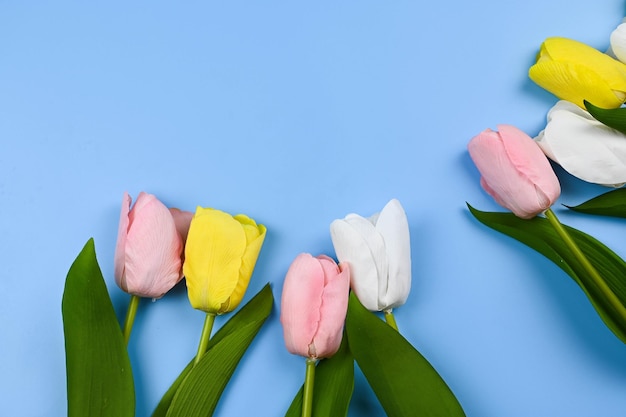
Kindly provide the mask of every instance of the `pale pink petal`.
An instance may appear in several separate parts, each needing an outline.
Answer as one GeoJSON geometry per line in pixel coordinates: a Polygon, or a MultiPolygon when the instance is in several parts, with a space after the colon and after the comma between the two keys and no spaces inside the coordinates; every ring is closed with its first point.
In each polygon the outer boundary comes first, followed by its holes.
{"type": "Polygon", "coordinates": [[[283,328],[285,343],[288,351],[305,357],[309,357],[309,350],[320,321],[320,310],[324,288],[324,272],[318,260],[309,254],[299,254],[289,268],[284,281],[281,299],[281,309],[280,318],[283,328]]]}
{"type": "Polygon", "coordinates": [[[142,200],[138,199],[132,211],[134,215],[132,219],[126,245],[126,282],[128,293],[144,297],[159,298],[172,288],[180,280],[182,241],[176,229],[173,218],[169,210],[158,200],[152,196],[144,194],[142,200]]]}
{"type": "Polygon", "coordinates": [[[126,285],[124,281],[125,257],[125,253],[126,243],[129,225],[129,213],[132,200],[128,193],[124,191],[121,208],[118,230],[117,240],[114,257],[114,275],[117,285],[125,291],[126,291],[126,285]]]}
{"type": "Polygon", "coordinates": [[[342,338],[343,328],[345,321],[348,305],[350,281],[350,269],[348,264],[342,264],[338,267],[332,259],[322,255],[318,257],[325,272],[325,276],[326,284],[323,292],[319,326],[313,342],[315,349],[315,356],[319,358],[324,358],[332,356],[339,348],[342,338]]]}
{"type": "Polygon", "coordinates": [[[195,214],[189,211],[183,211],[179,209],[175,208],[169,208],[170,212],[174,220],[176,228],[181,237],[184,243],[186,241],[190,226],[191,220],[195,214]]]}
{"type": "Polygon", "coordinates": [[[146,193],[142,191],[139,194],[132,208],[129,213],[130,224],[132,224],[137,213],[141,211],[147,205],[153,202],[158,200],[154,195],[146,193]]]}
{"type": "Polygon", "coordinates": [[[520,174],[528,179],[528,181],[534,185],[540,197],[546,200],[542,205],[547,205],[544,210],[554,203],[560,194],[560,186],[557,177],[548,160],[545,156],[536,142],[525,133],[514,126],[506,125],[499,125],[498,128],[503,141],[504,147],[511,161],[520,174]]]}
{"type": "Polygon", "coordinates": [[[405,303],[410,291],[411,285],[411,260],[409,226],[406,214],[398,199],[392,199],[381,211],[376,224],[376,228],[384,239],[387,256],[388,266],[388,274],[387,287],[384,292],[379,294],[379,307],[384,310],[397,307],[405,303]]]}

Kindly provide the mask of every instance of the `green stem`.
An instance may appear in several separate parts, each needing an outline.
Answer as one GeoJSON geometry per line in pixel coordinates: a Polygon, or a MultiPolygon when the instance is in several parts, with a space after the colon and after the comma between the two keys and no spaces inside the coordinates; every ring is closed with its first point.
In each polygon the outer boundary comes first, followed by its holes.
{"type": "Polygon", "coordinates": [[[395,330],[398,331],[398,327],[394,316],[392,312],[392,309],[388,309],[383,311],[385,320],[386,320],[387,324],[395,330]]]}
{"type": "Polygon", "coordinates": [[[310,417],[312,414],[312,405],[314,385],[315,368],[316,359],[312,358],[306,358],[306,371],[303,394],[302,417],[310,417]]]}
{"type": "Polygon", "coordinates": [[[194,364],[197,364],[206,351],[210,338],[212,330],[213,325],[215,320],[215,314],[211,313],[206,313],[206,315],[202,332],[198,348],[197,354],[195,358],[194,364]]]}
{"type": "Polygon", "coordinates": [[[619,315],[626,320],[626,308],[615,294],[606,283],[597,270],[591,263],[578,246],[562,224],[560,222],[552,210],[548,209],[545,213],[547,219],[587,272],[591,277],[597,288],[619,315]]]}
{"type": "Polygon", "coordinates": [[[124,335],[125,344],[128,345],[132,329],[136,315],[140,299],[140,297],[135,295],[131,295],[124,323],[123,335],[124,335]]]}

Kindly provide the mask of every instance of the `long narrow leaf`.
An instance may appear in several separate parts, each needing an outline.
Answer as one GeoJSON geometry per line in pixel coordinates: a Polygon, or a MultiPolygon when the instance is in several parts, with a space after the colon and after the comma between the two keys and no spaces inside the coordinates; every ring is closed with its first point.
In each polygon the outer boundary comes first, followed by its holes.
{"type": "MultiPolygon", "coordinates": [[[[337,353],[330,358],[322,360],[316,365],[313,399],[312,413],[313,417],[344,417],[348,414],[348,409],[354,386],[354,359],[348,347],[347,336],[344,335],[340,348],[337,353]]],[[[302,413],[302,405],[303,387],[301,387],[284,417],[300,417],[302,413]]]]}
{"type": "MultiPolygon", "coordinates": [[[[227,336],[248,323],[257,321],[259,319],[258,310],[264,310],[269,298],[271,304],[271,289],[268,283],[263,289],[256,294],[252,299],[241,308],[212,336],[206,349],[209,350],[227,336]]],[[[187,375],[193,367],[194,359],[192,358],[188,365],[182,371],[177,378],[164,395],[152,415],[152,417],[165,417],[167,413],[176,392],[187,375]]]]}
{"type": "Polygon", "coordinates": [[[252,308],[248,309],[244,315],[239,315],[240,319],[218,338],[216,333],[214,341],[202,358],[188,373],[181,383],[173,398],[167,413],[167,417],[205,417],[212,416],[222,393],[242,357],[271,312],[273,302],[273,298],[270,286],[266,285],[254,299],[249,302],[255,301],[252,308]],[[244,321],[241,317],[248,319],[244,321]]]}
{"type": "Polygon", "coordinates": [[[122,333],[96,258],[93,239],[89,239],[68,272],[63,295],[62,310],[65,339],[67,377],[68,417],[118,417],[133,416],[135,411],[134,386],[130,363],[122,333]]]}
{"type": "Polygon", "coordinates": [[[619,189],[613,190],[591,199],[577,206],[565,206],[572,210],[583,213],[610,216],[615,217],[626,218],[626,188],[621,188],[619,189]]]}
{"type": "Polygon", "coordinates": [[[449,387],[429,362],[399,333],[362,306],[354,294],[351,294],[346,325],[350,349],[359,366],[389,417],[423,416],[436,417],[460,417],[465,416],[463,409],[449,387]]]}
{"type": "Polygon", "coordinates": [[[626,108],[605,109],[596,106],[586,101],[583,101],[587,110],[594,118],[607,126],[626,134],[626,108]]]}
{"type": "MultiPolygon", "coordinates": [[[[482,212],[468,205],[470,211],[480,222],[517,240],[536,250],[552,261],[574,279],[585,293],[600,316],[610,330],[626,344],[626,322],[599,293],[594,282],[580,263],[565,244],[546,219],[538,217],[528,220],[519,219],[511,213],[493,212],[482,212]]],[[[623,305],[626,305],[626,263],[610,249],[594,238],[574,228],[564,226],[568,232],[623,305]]]]}

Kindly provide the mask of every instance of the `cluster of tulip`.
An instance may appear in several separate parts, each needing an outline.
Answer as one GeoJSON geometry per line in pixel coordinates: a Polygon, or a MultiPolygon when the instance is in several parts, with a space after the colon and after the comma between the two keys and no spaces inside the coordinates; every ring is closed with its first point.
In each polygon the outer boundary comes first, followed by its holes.
{"type": "MultiPolygon", "coordinates": [[[[468,145],[469,153],[481,175],[481,185],[499,204],[510,210],[517,219],[501,213],[484,213],[470,207],[472,214],[485,224],[519,240],[547,256],[577,281],[605,323],[626,344],[626,285],[622,278],[626,270],[626,263],[608,248],[584,233],[560,224],[551,207],[561,195],[559,180],[548,159],[558,164],[567,172],[584,181],[600,185],[618,187],[626,183],[626,117],[622,106],[626,100],[626,23],[622,23],[612,33],[610,38],[611,48],[604,53],[578,41],[558,37],[546,39],[541,46],[535,63],[529,70],[529,77],[536,83],[560,99],[548,113],[546,127],[534,139],[514,126],[500,125],[497,132],[488,129],[471,139],[468,145]]],[[[604,194],[580,205],[568,208],[581,212],[626,217],[623,207],[623,188],[604,194]]]]}
{"type": "MultiPolygon", "coordinates": [[[[130,367],[126,349],[141,298],[159,299],[184,278],[191,307],[207,313],[197,353],[163,397],[152,416],[206,416],[212,414],[223,390],[237,364],[271,310],[272,296],[268,286],[237,312],[215,335],[211,334],[215,316],[235,311],[243,299],[266,234],[266,228],[245,215],[233,215],[214,209],[198,207],[195,213],[168,208],[153,195],[141,192],[131,209],[132,199],[126,192],[123,197],[114,262],[114,274],[117,285],[131,296],[121,333],[115,318],[106,318],[108,295],[103,291],[100,310],[91,307],[88,315],[80,305],[87,298],[90,306],[96,298],[95,269],[84,265],[97,262],[81,253],[68,275],[63,305],[68,369],[68,407],[72,415],[91,415],[104,409],[116,416],[133,415],[134,401],[132,374],[123,370],[130,367]],[[92,323],[107,322],[109,338],[93,338],[102,331],[92,323]],[[99,389],[94,391],[86,381],[98,381],[99,389]],[[118,332],[123,342],[114,344],[118,332]]],[[[463,410],[447,385],[425,358],[400,335],[392,310],[406,302],[411,286],[411,263],[409,225],[405,212],[399,201],[392,199],[379,213],[367,218],[353,213],[332,222],[330,232],[338,263],[331,256],[302,253],[288,267],[282,291],[280,318],[287,350],[306,359],[306,375],[302,389],[296,395],[286,416],[345,415],[352,395],[355,361],[359,364],[388,415],[402,416],[417,410],[463,416],[463,410]],[[388,369],[402,369],[403,376],[390,375],[388,369]],[[383,312],[386,324],[371,312],[383,312]]]]}

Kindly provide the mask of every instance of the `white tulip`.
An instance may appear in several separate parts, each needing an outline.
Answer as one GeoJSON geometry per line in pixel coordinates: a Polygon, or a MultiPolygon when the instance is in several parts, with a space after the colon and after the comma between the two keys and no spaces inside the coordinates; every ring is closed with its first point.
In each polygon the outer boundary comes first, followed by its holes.
{"type": "Polygon", "coordinates": [[[333,221],[330,227],[331,237],[338,259],[341,263],[348,262],[351,270],[351,287],[362,304],[371,311],[388,311],[405,303],[409,293],[411,284],[411,262],[409,228],[406,215],[399,201],[393,198],[379,213],[367,218],[351,213],[343,219],[333,221]]]}
{"type": "Polygon", "coordinates": [[[561,100],[547,113],[547,126],[535,139],[538,144],[546,155],[574,176],[588,182],[608,186],[620,186],[626,183],[626,135],[605,125],[594,118],[586,111],[567,101],[561,100]]]}

